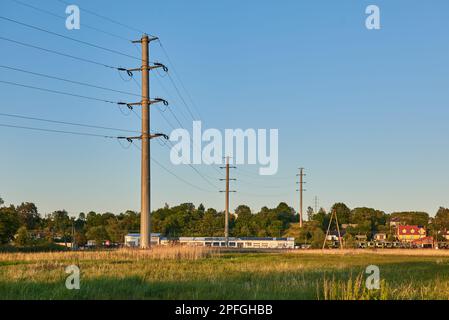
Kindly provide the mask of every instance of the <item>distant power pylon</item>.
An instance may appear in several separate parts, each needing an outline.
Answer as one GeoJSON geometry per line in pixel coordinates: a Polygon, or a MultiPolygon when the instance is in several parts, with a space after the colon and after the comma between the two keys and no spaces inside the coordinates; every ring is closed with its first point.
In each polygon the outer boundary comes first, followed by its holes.
{"type": "Polygon", "coordinates": [[[299,176],[300,181],[296,183],[299,184],[299,189],[296,190],[299,191],[300,198],[299,201],[299,218],[300,228],[304,227],[303,226],[303,191],[306,191],[303,186],[306,183],[302,180],[305,175],[303,171],[304,171],[304,168],[301,167],[300,169],[299,167],[300,173],[296,175],[299,176]]]}
{"type": "Polygon", "coordinates": [[[226,169],[226,178],[224,179],[220,179],[220,181],[226,181],[226,189],[223,191],[219,191],[221,192],[225,192],[225,228],[224,232],[225,240],[226,247],[228,247],[229,232],[229,193],[232,192],[237,192],[233,190],[230,190],[229,185],[230,180],[236,181],[235,180],[237,179],[233,178],[230,178],[229,169],[232,168],[237,168],[234,166],[230,167],[229,160],[229,156],[227,156],[226,159],[226,166],[224,167],[219,167],[222,169],[226,169]]]}
{"type": "Polygon", "coordinates": [[[318,211],[318,198],[316,195],[314,198],[314,213],[316,214],[318,211]]]}

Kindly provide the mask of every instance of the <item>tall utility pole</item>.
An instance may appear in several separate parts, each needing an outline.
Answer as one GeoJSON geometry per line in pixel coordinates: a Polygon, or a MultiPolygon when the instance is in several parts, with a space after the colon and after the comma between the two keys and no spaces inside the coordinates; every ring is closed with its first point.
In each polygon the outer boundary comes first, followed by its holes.
{"type": "Polygon", "coordinates": [[[156,68],[163,68],[167,73],[168,69],[163,64],[155,63],[151,67],[149,64],[149,42],[159,39],[156,37],[149,38],[145,33],[141,39],[132,43],[140,43],[142,47],[142,67],[134,69],[126,69],[131,75],[133,71],[140,71],[142,74],[142,96],[140,102],[132,103],[119,103],[127,105],[131,109],[136,105],[140,105],[142,109],[142,121],[141,136],[137,137],[119,137],[131,141],[135,139],[140,139],[142,144],[141,153],[141,208],[140,231],[140,248],[146,249],[151,247],[151,231],[150,214],[151,210],[150,203],[151,186],[150,173],[150,139],[160,137],[169,138],[165,135],[160,133],[150,135],[150,105],[154,103],[162,102],[166,105],[169,105],[164,99],[158,98],[150,101],[149,71],[156,68]]]}
{"type": "Polygon", "coordinates": [[[300,173],[296,175],[299,176],[299,189],[296,190],[299,191],[300,198],[299,201],[299,218],[300,228],[304,227],[303,226],[303,191],[305,191],[304,187],[302,186],[306,183],[303,181],[303,177],[305,176],[304,172],[303,174],[304,168],[301,167],[300,169],[299,167],[300,173]]]}
{"type": "Polygon", "coordinates": [[[221,181],[225,180],[226,182],[226,187],[225,191],[219,191],[221,192],[225,192],[225,226],[224,235],[225,239],[226,247],[228,247],[229,231],[229,194],[230,192],[234,192],[236,191],[231,191],[229,185],[230,180],[234,180],[235,181],[237,179],[231,179],[230,176],[230,168],[236,168],[235,166],[231,167],[229,161],[229,156],[227,156],[226,159],[226,166],[224,167],[220,167],[226,169],[226,178],[224,179],[220,179],[221,181]]]}
{"type": "Polygon", "coordinates": [[[141,141],[142,145],[141,152],[141,222],[140,229],[141,239],[140,248],[151,248],[151,235],[150,214],[151,210],[150,205],[150,195],[151,191],[150,174],[150,145],[149,141],[150,125],[149,96],[149,37],[145,35],[141,38],[142,54],[142,67],[141,71],[142,77],[142,99],[141,103],[142,113],[142,133],[141,141]]]}

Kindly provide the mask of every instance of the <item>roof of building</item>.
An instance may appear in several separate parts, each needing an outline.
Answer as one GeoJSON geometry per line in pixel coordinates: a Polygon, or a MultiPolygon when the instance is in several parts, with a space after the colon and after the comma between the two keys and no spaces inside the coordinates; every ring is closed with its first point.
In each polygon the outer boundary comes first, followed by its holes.
{"type": "Polygon", "coordinates": [[[410,235],[419,234],[419,231],[423,229],[424,229],[424,227],[415,225],[401,225],[399,226],[398,227],[398,233],[402,235],[410,235]]]}
{"type": "Polygon", "coordinates": [[[420,239],[414,240],[413,243],[433,243],[434,240],[433,237],[429,236],[425,236],[427,237],[424,237],[420,239]]]}
{"type": "MultiPolygon", "coordinates": [[[[125,236],[136,237],[140,237],[140,233],[130,233],[125,236]]],[[[151,236],[154,237],[159,237],[162,235],[159,233],[151,233],[151,236]]]]}

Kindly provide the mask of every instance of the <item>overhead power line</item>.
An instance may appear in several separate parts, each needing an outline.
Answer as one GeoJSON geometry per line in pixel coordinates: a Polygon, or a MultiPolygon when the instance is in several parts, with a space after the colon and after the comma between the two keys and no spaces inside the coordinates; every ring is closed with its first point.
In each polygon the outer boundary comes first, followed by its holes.
{"type": "Polygon", "coordinates": [[[247,181],[243,179],[239,178],[238,182],[239,182],[250,185],[256,186],[261,188],[272,189],[278,189],[283,187],[281,186],[263,185],[262,185],[259,183],[247,181]]]}
{"type": "Polygon", "coordinates": [[[83,82],[71,80],[54,76],[49,75],[30,71],[18,68],[2,65],[0,65],[0,68],[2,68],[20,72],[34,75],[36,76],[48,78],[75,84],[90,87],[109,91],[119,93],[135,96],[140,96],[140,95],[129,92],[113,89],[101,86],[91,84],[83,82]]]}
{"type": "Polygon", "coordinates": [[[159,45],[161,48],[164,55],[171,66],[171,69],[173,69],[174,74],[183,89],[186,93],[189,99],[198,115],[201,120],[201,115],[198,108],[197,107],[190,94],[180,77],[176,69],[174,64],[170,58],[167,51],[163,45],[160,39],[158,41],[159,45]]]}
{"type": "MultiPolygon", "coordinates": [[[[106,16],[101,15],[97,13],[92,10],[87,9],[84,7],[82,7],[82,11],[90,14],[94,16],[98,17],[102,19],[121,26],[130,30],[138,32],[142,34],[146,33],[145,32],[139,29],[108,17],[106,16]]],[[[66,5],[69,5],[72,4],[62,0],[55,0],[66,5]]],[[[154,36],[150,34],[147,35],[155,37],[154,36]]]]}
{"type": "MultiPolygon", "coordinates": [[[[66,16],[56,14],[52,12],[32,5],[18,0],[9,0],[23,6],[27,7],[45,14],[58,18],[62,20],[66,20],[66,16]]],[[[129,42],[131,40],[116,34],[98,28],[90,25],[83,22],[83,28],[87,28],[107,35],[129,42]]]]}
{"type": "Polygon", "coordinates": [[[116,102],[93,97],[76,94],[71,93],[67,92],[50,89],[38,87],[12,82],[0,80],[0,83],[16,86],[23,87],[36,90],[52,93],[76,97],[90,100],[103,102],[113,104],[119,104],[119,102],[116,102]]]}
{"type": "Polygon", "coordinates": [[[1,16],[0,15],[0,19],[13,23],[20,25],[39,31],[46,33],[63,38],[69,40],[102,50],[119,55],[138,60],[140,60],[140,59],[134,56],[127,54],[123,53],[119,51],[101,46],[88,42],[67,36],[48,30],[32,25],[13,19],[7,17],[1,16]]]}
{"type": "Polygon", "coordinates": [[[83,127],[99,129],[110,130],[126,132],[131,132],[135,133],[140,131],[118,128],[110,127],[94,125],[77,123],[73,122],[69,122],[56,120],[40,118],[21,115],[5,113],[0,113],[0,116],[29,120],[40,121],[44,122],[60,124],[67,125],[83,127]]]}
{"type": "Polygon", "coordinates": [[[192,119],[193,120],[195,120],[195,118],[188,105],[182,95],[176,84],[173,80],[170,74],[168,73],[167,72],[170,81],[175,89],[175,90],[183,103],[192,119]]]}
{"type": "MultiPolygon", "coordinates": [[[[193,184],[186,180],[182,178],[178,175],[173,172],[164,166],[158,161],[152,157],[150,157],[152,161],[153,161],[164,170],[179,180],[192,187],[201,191],[211,193],[216,193],[213,191],[209,191],[211,190],[204,189],[194,184],[193,184]]],[[[133,146],[139,150],[141,150],[141,148],[137,145],[134,143],[132,143],[133,146]]]]}
{"type": "Polygon", "coordinates": [[[97,134],[90,133],[76,132],[60,130],[48,129],[32,127],[4,124],[0,124],[0,127],[6,127],[11,128],[22,129],[38,131],[67,134],[85,136],[99,137],[111,139],[117,139],[120,137],[97,134]]]}
{"type": "Polygon", "coordinates": [[[103,63],[88,59],[57,51],[41,47],[18,41],[13,39],[2,37],[0,35],[0,40],[6,41],[17,44],[27,47],[35,49],[54,54],[62,56],[71,58],[77,60],[93,64],[113,69],[120,69],[117,67],[111,66],[103,63]]]}

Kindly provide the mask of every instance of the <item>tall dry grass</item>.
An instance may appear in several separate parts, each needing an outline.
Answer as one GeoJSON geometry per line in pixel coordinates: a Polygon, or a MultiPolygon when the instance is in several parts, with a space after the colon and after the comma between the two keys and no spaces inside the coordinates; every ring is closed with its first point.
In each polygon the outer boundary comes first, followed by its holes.
{"type": "Polygon", "coordinates": [[[289,250],[288,253],[291,254],[305,255],[309,254],[314,255],[364,255],[368,254],[377,255],[400,256],[434,256],[449,257],[449,250],[422,249],[341,249],[323,249],[325,250],[317,249],[311,249],[309,250],[289,250]]]}
{"type": "Polygon", "coordinates": [[[366,287],[364,274],[360,273],[356,278],[350,277],[347,281],[324,278],[322,286],[317,283],[317,298],[327,300],[385,300],[389,299],[389,294],[391,291],[385,280],[381,280],[379,289],[375,290],[370,290],[366,287]]]}
{"type": "Polygon", "coordinates": [[[154,247],[149,250],[131,249],[126,248],[114,250],[84,251],[51,252],[33,253],[0,253],[0,262],[5,261],[11,262],[14,261],[59,261],[64,260],[68,261],[77,260],[98,260],[104,261],[125,260],[136,261],[152,259],[157,260],[196,260],[217,255],[217,251],[210,248],[200,247],[176,246],[171,246],[167,247],[154,247]]]}

